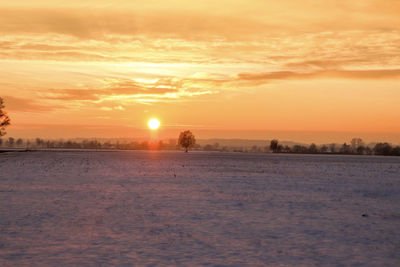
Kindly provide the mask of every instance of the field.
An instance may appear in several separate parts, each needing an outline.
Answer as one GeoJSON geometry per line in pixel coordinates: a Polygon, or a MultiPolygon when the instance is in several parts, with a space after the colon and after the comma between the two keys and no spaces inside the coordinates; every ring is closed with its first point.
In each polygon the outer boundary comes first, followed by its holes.
{"type": "Polygon", "coordinates": [[[213,153],[90,151],[38,151],[0,153],[0,266],[119,266],[144,265],[263,266],[400,266],[400,157],[294,155],[213,153]]]}

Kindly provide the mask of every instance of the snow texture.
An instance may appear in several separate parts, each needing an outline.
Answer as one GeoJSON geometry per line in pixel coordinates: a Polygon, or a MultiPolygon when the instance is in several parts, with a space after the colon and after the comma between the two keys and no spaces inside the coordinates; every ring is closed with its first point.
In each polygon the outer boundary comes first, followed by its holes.
{"type": "Polygon", "coordinates": [[[13,152],[0,154],[0,266],[130,266],[134,265],[161,266],[269,266],[400,266],[400,157],[292,155],[177,152],[77,151],[41,151],[37,152],[13,152]]]}

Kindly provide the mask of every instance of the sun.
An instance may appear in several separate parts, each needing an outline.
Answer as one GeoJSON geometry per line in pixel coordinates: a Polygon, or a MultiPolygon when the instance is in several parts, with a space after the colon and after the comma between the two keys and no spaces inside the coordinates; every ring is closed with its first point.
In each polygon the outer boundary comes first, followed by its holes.
{"type": "Polygon", "coordinates": [[[160,125],[160,121],[158,119],[152,118],[154,119],[149,120],[148,125],[150,129],[154,130],[158,129],[160,125]]]}

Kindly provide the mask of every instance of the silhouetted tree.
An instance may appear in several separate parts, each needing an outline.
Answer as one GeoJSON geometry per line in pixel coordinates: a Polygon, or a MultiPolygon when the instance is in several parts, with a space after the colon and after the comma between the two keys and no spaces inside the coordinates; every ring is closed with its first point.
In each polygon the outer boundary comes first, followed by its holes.
{"type": "Polygon", "coordinates": [[[276,139],[274,139],[270,141],[270,151],[271,149],[274,153],[278,152],[279,144],[278,140],[276,139]]]}
{"type": "Polygon", "coordinates": [[[372,155],[373,151],[370,147],[367,146],[365,150],[365,154],[370,155],[372,155]]]}
{"type": "Polygon", "coordinates": [[[295,153],[302,153],[302,146],[298,145],[294,145],[292,149],[292,152],[295,153]]]}
{"type": "Polygon", "coordinates": [[[279,144],[277,148],[277,153],[281,153],[282,152],[284,148],[283,145],[279,144]]]}
{"type": "Polygon", "coordinates": [[[291,148],[287,145],[283,148],[283,152],[287,153],[291,153],[291,148]]]}
{"type": "Polygon", "coordinates": [[[13,137],[9,137],[7,142],[9,147],[13,147],[15,142],[15,139],[13,137]]]}
{"type": "Polygon", "coordinates": [[[359,146],[363,146],[364,145],[362,139],[360,138],[353,138],[351,141],[351,147],[352,153],[357,153],[357,149],[359,146]]]}
{"type": "Polygon", "coordinates": [[[314,154],[318,153],[318,146],[317,148],[316,144],[312,143],[309,147],[308,151],[309,153],[314,154]]]}
{"type": "Polygon", "coordinates": [[[31,144],[30,140],[26,140],[26,148],[29,149],[30,149],[31,145],[31,144]]]}
{"type": "Polygon", "coordinates": [[[329,149],[331,153],[336,153],[336,144],[333,143],[329,145],[329,149]]]}
{"type": "Polygon", "coordinates": [[[320,152],[323,153],[327,153],[328,149],[328,146],[324,145],[322,145],[320,149],[320,152]]]}
{"type": "Polygon", "coordinates": [[[0,96],[0,136],[4,136],[6,134],[5,129],[6,127],[10,125],[10,119],[6,112],[2,109],[6,107],[4,105],[4,101],[0,96]]]}
{"type": "Polygon", "coordinates": [[[395,146],[397,147],[392,148],[391,154],[394,156],[400,156],[400,146],[395,146]]]}
{"type": "Polygon", "coordinates": [[[190,130],[186,130],[186,131],[181,132],[178,139],[178,144],[182,147],[184,148],[186,153],[188,152],[189,148],[192,148],[195,144],[196,140],[194,135],[193,134],[190,130]]]}
{"type": "Polygon", "coordinates": [[[16,145],[19,147],[23,145],[23,140],[20,138],[18,138],[16,142],[16,145]]]}
{"type": "Polygon", "coordinates": [[[346,143],[344,143],[341,148],[340,151],[340,153],[345,154],[350,154],[351,152],[351,146],[346,143]]]}
{"type": "Polygon", "coordinates": [[[43,147],[44,143],[45,143],[43,139],[39,138],[36,138],[35,143],[36,141],[36,146],[39,147],[43,147]]]}
{"type": "Polygon", "coordinates": [[[357,154],[362,155],[365,153],[366,147],[362,145],[361,145],[357,147],[356,152],[357,154]]]}
{"type": "Polygon", "coordinates": [[[225,146],[223,146],[221,150],[221,152],[228,152],[229,151],[229,147],[225,146]]]}
{"type": "Polygon", "coordinates": [[[390,155],[391,153],[392,148],[390,144],[385,142],[386,143],[379,143],[375,145],[374,149],[374,153],[377,155],[390,155]]]}

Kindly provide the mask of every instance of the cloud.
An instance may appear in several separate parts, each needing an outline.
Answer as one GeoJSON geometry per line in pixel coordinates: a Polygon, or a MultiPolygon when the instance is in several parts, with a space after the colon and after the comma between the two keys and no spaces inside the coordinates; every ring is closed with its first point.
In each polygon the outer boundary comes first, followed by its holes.
{"type": "Polygon", "coordinates": [[[46,105],[40,104],[34,99],[21,98],[12,96],[3,96],[6,107],[6,111],[7,110],[11,112],[47,112],[63,108],[63,107],[59,105],[55,105],[47,104],[46,105]]]}
{"type": "Polygon", "coordinates": [[[168,4],[159,2],[143,1],[139,4],[125,1],[101,1],[80,3],[76,1],[60,4],[49,1],[42,5],[21,1],[17,4],[0,4],[0,58],[6,59],[75,61],[100,62],[194,62],[204,64],[224,64],[228,63],[247,64],[267,64],[281,67],[287,65],[291,68],[300,68],[302,60],[305,68],[325,68],[336,69],[346,64],[357,65],[398,65],[400,49],[399,17],[400,5],[398,1],[389,0],[384,3],[373,0],[347,1],[326,1],[322,4],[317,0],[304,1],[298,0],[291,0],[267,4],[263,1],[253,1],[251,5],[243,1],[200,1],[196,4],[183,1],[174,1],[168,4]]]}
{"type": "Polygon", "coordinates": [[[351,65],[356,65],[368,63],[366,59],[358,59],[350,58],[348,59],[329,59],[321,60],[323,59],[317,60],[318,59],[310,60],[306,60],[290,62],[283,65],[288,68],[303,69],[336,69],[351,65]]]}
{"type": "Polygon", "coordinates": [[[299,79],[306,79],[329,78],[352,79],[370,79],[374,80],[379,79],[396,79],[400,78],[400,69],[379,69],[377,70],[322,70],[310,72],[279,71],[275,72],[257,73],[241,73],[237,75],[237,80],[256,81],[280,80],[299,79]]]}
{"type": "Polygon", "coordinates": [[[147,35],[145,36],[197,38],[201,36],[206,36],[233,37],[237,38],[243,35],[252,35],[256,33],[258,28],[269,26],[264,23],[253,19],[250,17],[234,17],[227,15],[196,12],[197,11],[180,11],[172,9],[165,11],[156,9],[152,12],[136,9],[123,10],[117,9],[84,9],[68,8],[64,9],[54,8],[9,8],[2,7],[0,10],[1,15],[0,20],[0,32],[7,33],[53,33],[73,36],[84,39],[103,39],[105,35],[125,35],[134,36],[147,35]]]}
{"type": "Polygon", "coordinates": [[[105,106],[100,108],[100,110],[107,111],[117,110],[122,111],[126,109],[122,106],[120,105],[118,106],[111,107],[107,107],[105,106]]]}
{"type": "MultiPolygon", "coordinates": [[[[147,81],[139,79],[139,81],[124,79],[118,79],[114,78],[103,80],[103,88],[99,89],[46,89],[40,91],[40,96],[45,99],[49,100],[66,101],[81,101],[95,103],[110,102],[129,103],[133,102],[142,103],[148,103],[159,102],[165,100],[183,100],[191,97],[214,93],[209,90],[200,89],[184,79],[180,80],[175,78],[163,78],[147,81]]],[[[102,107],[103,110],[124,110],[123,106],[118,105],[113,107],[102,107]]]]}
{"type": "Polygon", "coordinates": [[[93,100],[98,100],[100,95],[101,95],[105,92],[103,90],[81,89],[45,89],[47,90],[42,90],[41,96],[44,98],[52,100],[60,100],[67,101],[72,100],[76,101],[80,100],[84,100],[88,101],[93,100]]]}
{"type": "Polygon", "coordinates": [[[66,4],[50,1],[42,5],[36,4],[32,5],[31,1],[27,1],[23,4],[17,5],[0,4],[0,32],[56,33],[91,39],[98,38],[106,34],[115,34],[135,36],[140,35],[170,37],[197,38],[202,37],[213,38],[218,37],[242,39],[251,36],[282,32],[325,31],[392,29],[396,29],[400,20],[398,14],[400,10],[400,3],[396,0],[379,1],[375,0],[329,1],[322,2],[318,0],[283,0],[278,3],[267,3],[256,0],[249,3],[245,1],[200,1],[196,3],[181,0],[169,2],[151,1],[118,2],[102,1],[80,3],[76,1],[66,4]]]}
{"type": "Polygon", "coordinates": [[[140,83],[135,81],[129,80],[112,80],[107,82],[107,89],[108,94],[122,95],[145,94],[156,95],[176,92],[176,91],[180,89],[181,85],[179,82],[175,82],[169,78],[162,79],[156,79],[154,83],[140,83]]]}
{"type": "Polygon", "coordinates": [[[187,101],[192,98],[207,95],[219,93],[221,91],[227,92],[232,91],[242,91],[244,87],[266,84],[270,81],[327,79],[379,80],[400,79],[400,69],[355,70],[329,69],[321,69],[304,72],[300,71],[283,71],[252,73],[241,73],[231,76],[195,75],[191,78],[166,77],[147,79],[139,79],[109,78],[103,79],[97,89],[93,89],[93,86],[88,86],[78,89],[44,89],[39,91],[39,96],[45,100],[56,101],[73,101],[84,104],[84,103],[96,106],[105,111],[118,110],[123,110],[124,106],[134,103],[139,103],[148,104],[162,102],[187,101]]]}

